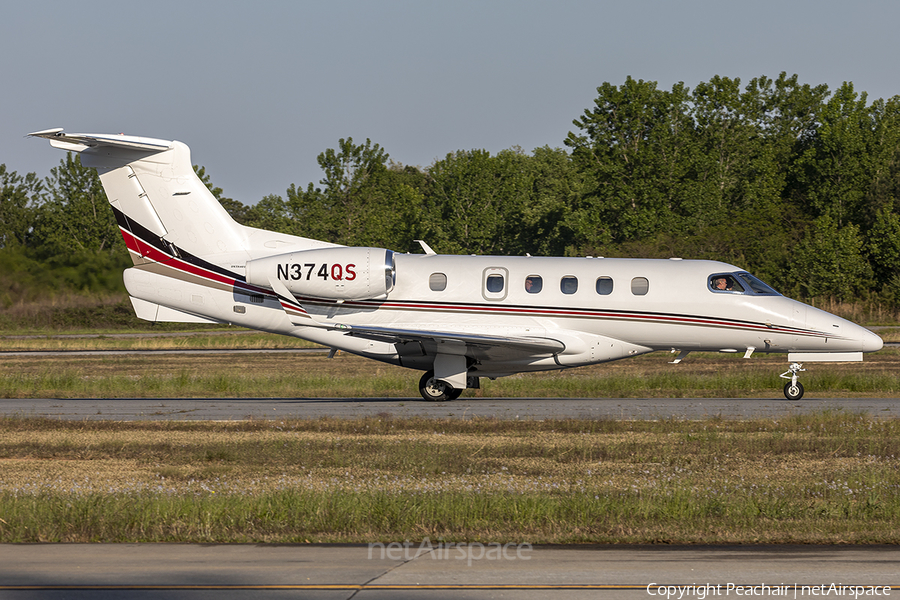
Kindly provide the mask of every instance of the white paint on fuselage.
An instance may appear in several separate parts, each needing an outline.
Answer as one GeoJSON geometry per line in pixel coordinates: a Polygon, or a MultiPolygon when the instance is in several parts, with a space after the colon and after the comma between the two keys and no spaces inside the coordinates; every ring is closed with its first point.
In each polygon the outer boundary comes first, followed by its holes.
{"type": "Polygon", "coordinates": [[[780,295],[755,295],[713,292],[707,285],[711,274],[743,271],[737,266],[715,261],[631,259],[517,257],[396,254],[396,285],[385,300],[340,303],[312,301],[303,305],[318,319],[349,324],[468,332],[488,334],[544,336],[559,339],[577,337],[604,336],[657,350],[740,351],[755,347],[756,352],[849,351],[870,350],[880,348],[880,338],[853,323],[780,295]],[[499,267],[508,271],[507,293],[495,301],[484,289],[484,272],[499,267]],[[594,287],[599,276],[614,280],[611,294],[599,295],[594,287]],[[430,275],[437,273],[447,276],[447,289],[436,291],[429,288],[430,275]],[[525,291],[525,278],[540,275],[543,289],[534,295],[525,291]],[[644,296],[632,293],[632,278],[646,277],[650,288],[644,296]],[[562,277],[577,277],[579,289],[572,295],[561,291],[562,277]]]}

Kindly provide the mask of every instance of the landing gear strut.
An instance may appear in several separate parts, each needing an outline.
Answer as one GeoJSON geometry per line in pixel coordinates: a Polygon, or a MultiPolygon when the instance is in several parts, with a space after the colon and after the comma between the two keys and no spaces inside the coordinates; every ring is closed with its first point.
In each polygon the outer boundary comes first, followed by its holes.
{"type": "Polygon", "coordinates": [[[464,389],[455,389],[447,383],[434,377],[434,371],[427,371],[421,378],[419,384],[419,391],[425,401],[445,401],[454,400],[460,396],[464,389]]]}
{"type": "Polygon", "coordinates": [[[802,364],[796,362],[791,364],[788,371],[780,375],[780,377],[791,381],[784,386],[784,394],[787,399],[795,401],[802,399],[804,392],[804,386],[798,381],[799,373],[807,370],[802,368],[802,364]]]}

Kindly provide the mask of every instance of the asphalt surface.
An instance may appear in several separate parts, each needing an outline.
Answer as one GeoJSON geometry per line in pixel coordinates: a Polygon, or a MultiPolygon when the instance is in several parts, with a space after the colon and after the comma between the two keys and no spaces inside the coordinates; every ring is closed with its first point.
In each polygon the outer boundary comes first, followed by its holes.
{"type": "Polygon", "coordinates": [[[140,544],[105,545],[87,544],[0,545],[0,598],[110,599],[115,598],[210,598],[231,600],[253,598],[389,599],[436,598],[458,599],[489,598],[635,599],[700,600],[707,598],[800,598],[814,600],[826,595],[840,600],[900,594],[900,549],[893,547],[785,546],[775,547],[621,547],[439,546],[433,546],[316,546],[140,544]],[[861,586],[850,591],[836,586],[861,586]],[[833,583],[834,591],[824,594],[833,583]]]}
{"type": "Polygon", "coordinates": [[[799,401],[789,401],[783,398],[745,399],[686,398],[682,399],[537,398],[462,398],[448,402],[430,403],[418,397],[403,398],[161,398],[13,399],[0,399],[0,414],[68,419],[154,420],[237,420],[251,418],[354,418],[379,416],[443,418],[491,417],[505,419],[591,418],[636,419],[697,419],[713,417],[732,418],[771,418],[827,410],[847,411],[881,417],[900,417],[900,398],[824,398],[806,397],[799,401]]]}

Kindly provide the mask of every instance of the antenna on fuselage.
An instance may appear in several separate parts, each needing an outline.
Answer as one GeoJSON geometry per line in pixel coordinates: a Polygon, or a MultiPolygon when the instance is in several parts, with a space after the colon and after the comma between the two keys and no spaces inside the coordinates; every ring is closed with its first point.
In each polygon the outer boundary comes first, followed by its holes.
{"type": "Polygon", "coordinates": [[[413,240],[419,243],[426,255],[436,255],[436,252],[423,240],[413,240]]]}

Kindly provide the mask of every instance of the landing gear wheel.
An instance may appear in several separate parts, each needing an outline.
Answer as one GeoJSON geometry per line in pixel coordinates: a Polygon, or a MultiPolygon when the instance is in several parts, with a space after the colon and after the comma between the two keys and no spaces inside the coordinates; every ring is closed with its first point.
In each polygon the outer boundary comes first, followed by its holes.
{"type": "Polygon", "coordinates": [[[807,370],[802,368],[802,364],[794,362],[790,366],[788,371],[780,375],[781,378],[789,380],[789,383],[785,384],[784,389],[784,394],[787,399],[794,401],[799,400],[803,397],[804,391],[803,385],[798,381],[799,373],[807,370]]]}
{"type": "Polygon", "coordinates": [[[419,384],[419,390],[424,400],[436,402],[453,400],[459,397],[463,390],[454,388],[447,383],[441,380],[435,379],[433,371],[427,371],[421,378],[419,384]]]}
{"type": "Polygon", "coordinates": [[[804,389],[803,385],[799,382],[795,383],[789,383],[785,384],[784,389],[784,394],[787,399],[794,401],[799,400],[803,397],[804,393],[804,389]]]}

